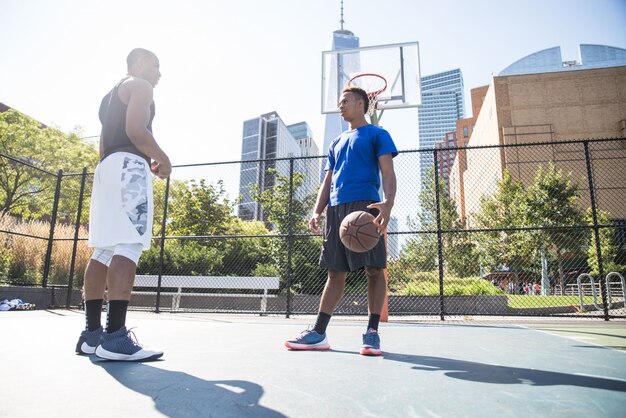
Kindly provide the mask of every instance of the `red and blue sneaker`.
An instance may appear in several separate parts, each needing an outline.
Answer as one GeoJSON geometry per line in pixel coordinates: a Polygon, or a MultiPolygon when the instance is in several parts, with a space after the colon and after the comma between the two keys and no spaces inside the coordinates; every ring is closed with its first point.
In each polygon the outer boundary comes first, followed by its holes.
{"type": "Polygon", "coordinates": [[[382,354],[380,347],[380,338],[376,329],[369,328],[365,334],[363,334],[363,344],[360,351],[360,355],[374,356],[378,356],[382,354]]]}
{"type": "Polygon", "coordinates": [[[291,350],[326,350],[330,349],[330,345],[329,345],[326,337],[326,333],[320,334],[311,328],[307,328],[296,338],[285,342],[286,347],[291,350]]]}

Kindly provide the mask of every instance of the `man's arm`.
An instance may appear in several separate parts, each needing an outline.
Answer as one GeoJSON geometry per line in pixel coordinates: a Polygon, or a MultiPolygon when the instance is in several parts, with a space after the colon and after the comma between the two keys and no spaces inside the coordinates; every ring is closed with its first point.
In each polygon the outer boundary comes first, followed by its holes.
{"type": "Polygon", "coordinates": [[[151,169],[154,174],[163,179],[167,178],[171,172],[171,164],[168,157],[162,149],[160,148],[151,132],[147,129],[150,119],[150,108],[153,98],[153,88],[147,81],[135,79],[136,80],[130,80],[123,85],[128,90],[128,98],[125,130],[127,135],[140,152],[152,159],[151,169]]]}
{"type": "Polygon", "coordinates": [[[390,219],[391,210],[394,204],[396,192],[396,179],[393,162],[392,154],[387,154],[380,156],[378,160],[382,177],[382,183],[384,196],[383,201],[369,205],[368,208],[376,208],[379,210],[379,214],[375,220],[375,222],[379,224],[378,231],[381,235],[382,234],[390,219]]]}
{"type": "Polygon", "coordinates": [[[330,195],[330,188],[332,180],[332,171],[328,170],[325,175],[324,179],[317,196],[314,212],[309,222],[309,228],[315,233],[319,232],[319,220],[321,215],[325,209],[328,204],[330,195]]]}

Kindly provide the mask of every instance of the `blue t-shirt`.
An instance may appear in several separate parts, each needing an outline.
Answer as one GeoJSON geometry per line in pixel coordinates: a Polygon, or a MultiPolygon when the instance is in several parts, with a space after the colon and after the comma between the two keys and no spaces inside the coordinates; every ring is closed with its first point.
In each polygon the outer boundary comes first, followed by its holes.
{"type": "Polygon", "coordinates": [[[379,191],[380,187],[380,170],[378,162],[379,157],[386,154],[391,154],[394,158],[398,153],[392,138],[387,131],[373,125],[369,124],[359,128],[346,131],[333,141],[329,147],[328,160],[325,169],[333,171],[330,192],[330,206],[334,206],[361,200],[369,200],[380,201],[379,191]]]}

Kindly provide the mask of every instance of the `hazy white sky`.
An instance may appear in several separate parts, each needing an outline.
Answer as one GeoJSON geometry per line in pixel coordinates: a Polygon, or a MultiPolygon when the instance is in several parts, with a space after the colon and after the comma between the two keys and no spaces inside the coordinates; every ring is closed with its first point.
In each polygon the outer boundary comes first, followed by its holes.
{"type": "MultiPolygon", "coordinates": [[[[275,110],[288,125],[304,120],[311,125],[318,146],[323,142],[324,119],[320,112],[321,51],[329,49],[331,33],[339,27],[339,0],[180,0],[175,2],[160,0],[0,0],[0,102],[68,132],[79,125],[84,136],[98,135],[100,130],[97,113],[101,98],[125,73],[125,57],[132,48],[139,46],[153,50],[160,58],[163,77],[155,92],[157,114],[154,124],[155,135],[175,164],[238,160],[240,156],[242,121],[275,110]]],[[[492,76],[521,57],[549,47],[561,46],[564,60],[578,59],[578,44],[589,43],[626,47],[626,0],[429,0],[345,0],[345,27],[360,37],[361,46],[414,41],[419,41],[422,75],[460,67],[464,76],[468,113],[470,88],[488,84],[492,76]]],[[[417,113],[416,109],[386,112],[381,124],[391,132],[400,149],[417,148],[417,113]]]]}

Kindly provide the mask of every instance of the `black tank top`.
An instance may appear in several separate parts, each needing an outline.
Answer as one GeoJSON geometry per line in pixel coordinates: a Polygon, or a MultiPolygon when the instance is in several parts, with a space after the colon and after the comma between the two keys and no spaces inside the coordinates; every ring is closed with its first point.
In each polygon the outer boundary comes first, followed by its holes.
{"type": "MultiPolygon", "coordinates": [[[[125,130],[126,122],[127,106],[119,99],[118,92],[119,86],[129,77],[126,77],[116,84],[114,88],[104,97],[101,103],[99,111],[99,116],[102,126],[101,140],[103,144],[104,151],[101,160],[116,152],[129,152],[142,157],[150,164],[150,159],[144,154],[140,152],[127,135],[125,130]]],[[[150,107],[150,118],[147,128],[152,133],[152,123],[155,113],[154,101],[150,107]]]]}

